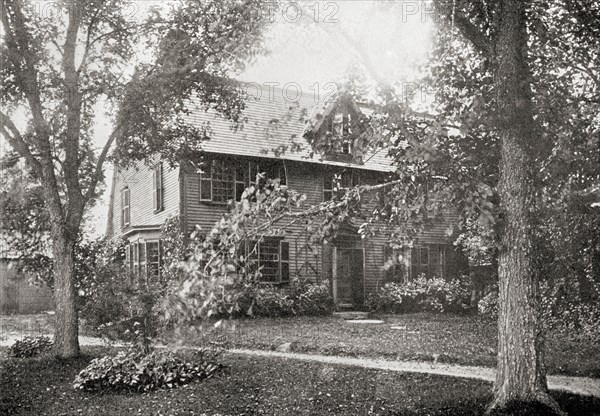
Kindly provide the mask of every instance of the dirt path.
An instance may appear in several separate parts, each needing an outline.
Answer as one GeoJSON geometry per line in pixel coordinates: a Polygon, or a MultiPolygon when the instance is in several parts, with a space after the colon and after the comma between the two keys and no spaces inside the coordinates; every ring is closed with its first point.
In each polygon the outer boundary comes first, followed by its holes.
{"type": "MultiPolygon", "coordinates": [[[[237,349],[231,349],[226,352],[232,354],[289,359],[359,367],[388,371],[401,372],[434,374],[439,375],[483,380],[487,382],[493,382],[495,378],[495,370],[490,368],[427,362],[405,361],[396,361],[367,358],[357,358],[338,356],[257,350],[237,349]]],[[[548,375],[548,383],[550,390],[561,390],[580,395],[600,397],[600,379],[554,375],[548,375]]],[[[9,346],[17,339],[21,339],[23,334],[10,333],[0,335],[0,346],[9,346]]],[[[80,345],[106,345],[102,339],[84,336],[80,336],[80,345]]],[[[120,343],[112,346],[122,346],[120,343]]]]}
{"type": "MultiPolygon", "coordinates": [[[[227,350],[232,354],[299,360],[341,365],[354,366],[389,371],[402,372],[423,373],[466,378],[477,379],[489,382],[493,382],[495,378],[495,370],[491,368],[434,363],[403,361],[392,361],[377,359],[346,357],[271,351],[236,349],[227,350]]],[[[548,383],[550,390],[561,390],[580,395],[600,397],[600,379],[554,375],[548,375],[548,383]]]]}

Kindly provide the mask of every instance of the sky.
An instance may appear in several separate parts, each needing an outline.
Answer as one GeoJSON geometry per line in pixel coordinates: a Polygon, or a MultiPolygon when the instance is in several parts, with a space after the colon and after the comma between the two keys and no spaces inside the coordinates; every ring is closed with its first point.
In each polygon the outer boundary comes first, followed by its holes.
{"type": "MultiPolygon", "coordinates": [[[[300,85],[303,94],[314,94],[315,90],[324,91],[329,83],[341,84],[352,64],[368,60],[372,69],[381,78],[402,88],[402,84],[412,82],[417,72],[417,68],[425,62],[431,49],[434,16],[431,12],[431,4],[423,1],[363,1],[359,0],[325,1],[303,0],[301,9],[295,2],[282,2],[281,11],[274,13],[266,1],[265,10],[274,21],[266,33],[266,47],[269,53],[255,58],[237,78],[241,80],[280,86],[292,82],[300,85]]],[[[105,232],[112,171],[111,166],[106,166],[106,190],[102,198],[91,211],[91,220],[85,229],[92,237],[99,237],[105,232]]],[[[148,0],[124,1],[127,12],[135,19],[143,19],[150,7],[169,3],[148,0]]],[[[94,128],[96,141],[100,147],[111,132],[111,120],[101,115],[94,128]]],[[[38,7],[43,8],[47,1],[36,1],[38,7]]],[[[365,70],[367,77],[373,80],[372,74],[365,70]]],[[[105,110],[99,105],[98,114],[105,110]]],[[[145,53],[142,47],[138,53],[145,53]]]]}

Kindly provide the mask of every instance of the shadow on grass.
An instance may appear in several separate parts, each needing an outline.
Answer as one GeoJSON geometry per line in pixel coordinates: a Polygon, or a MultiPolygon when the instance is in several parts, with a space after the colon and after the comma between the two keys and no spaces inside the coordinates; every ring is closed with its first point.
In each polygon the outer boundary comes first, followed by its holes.
{"type": "MultiPolygon", "coordinates": [[[[491,399],[491,385],[480,381],[419,374],[404,374],[358,368],[259,357],[225,356],[224,363],[229,367],[223,374],[212,379],[171,390],[160,390],[148,393],[121,393],[91,394],[73,390],[72,382],[78,372],[86,366],[93,357],[116,352],[102,348],[84,349],[86,355],[73,360],[63,361],[48,357],[29,359],[3,359],[0,380],[0,414],[5,415],[129,415],[187,414],[258,415],[407,415],[412,416],[435,415],[481,415],[491,399]]],[[[556,392],[554,396],[570,415],[583,416],[599,415],[600,400],[556,392]]]]}

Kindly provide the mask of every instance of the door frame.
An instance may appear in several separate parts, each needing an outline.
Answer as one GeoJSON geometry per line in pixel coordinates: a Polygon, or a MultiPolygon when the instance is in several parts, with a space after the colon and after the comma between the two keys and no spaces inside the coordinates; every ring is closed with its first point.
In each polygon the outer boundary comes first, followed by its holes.
{"type": "Polygon", "coordinates": [[[341,248],[334,244],[332,252],[332,293],[333,301],[336,306],[362,306],[365,299],[365,285],[366,253],[364,246],[356,247],[358,246],[341,246],[341,248]],[[362,299],[359,299],[359,304],[341,304],[339,300],[338,289],[338,274],[337,270],[338,260],[338,250],[346,250],[361,251],[362,255],[362,275],[359,276],[362,286],[362,299]]]}

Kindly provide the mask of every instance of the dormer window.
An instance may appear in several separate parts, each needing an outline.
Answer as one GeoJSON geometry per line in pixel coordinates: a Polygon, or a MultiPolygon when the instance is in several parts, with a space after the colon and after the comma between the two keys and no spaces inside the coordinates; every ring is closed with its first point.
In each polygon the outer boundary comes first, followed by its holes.
{"type": "Polygon", "coordinates": [[[352,154],[352,143],[350,139],[344,138],[342,142],[342,153],[344,154],[348,154],[348,155],[352,154]]]}
{"type": "Polygon", "coordinates": [[[350,136],[352,132],[350,128],[351,122],[351,113],[346,113],[339,112],[335,113],[332,119],[332,131],[335,137],[341,139],[341,154],[352,155],[352,140],[350,136]]]}
{"type": "Polygon", "coordinates": [[[343,137],[344,135],[344,120],[343,113],[336,113],[334,116],[332,125],[332,129],[335,136],[339,137],[343,137]]]}

